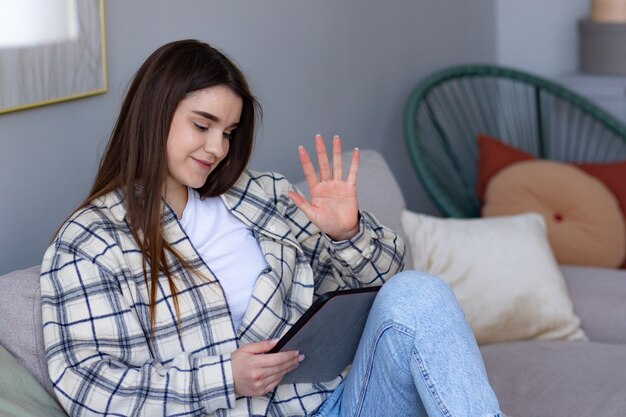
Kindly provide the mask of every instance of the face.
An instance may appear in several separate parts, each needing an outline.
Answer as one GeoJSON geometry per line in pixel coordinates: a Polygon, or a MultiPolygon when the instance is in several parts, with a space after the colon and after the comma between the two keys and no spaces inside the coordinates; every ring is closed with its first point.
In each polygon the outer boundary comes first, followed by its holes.
{"type": "Polygon", "coordinates": [[[174,114],[167,141],[167,167],[168,173],[166,187],[166,200],[172,204],[181,199],[186,202],[187,192],[187,187],[198,188],[204,185],[209,175],[226,156],[229,151],[231,136],[238,125],[242,110],[243,103],[242,99],[226,86],[215,86],[191,93],[180,102],[174,114]]]}

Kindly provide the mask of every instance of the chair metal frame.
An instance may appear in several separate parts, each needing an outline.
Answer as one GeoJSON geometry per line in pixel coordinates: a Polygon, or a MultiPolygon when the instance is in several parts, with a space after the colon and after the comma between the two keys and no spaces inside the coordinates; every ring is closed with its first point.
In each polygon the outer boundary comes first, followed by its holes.
{"type": "Polygon", "coordinates": [[[521,71],[494,65],[463,65],[443,69],[428,76],[413,89],[405,107],[404,122],[405,140],[414,169],[429,195],[444,215],[454,217],[476,217],[480,215],[480,204],[475,192],[477,150],[476,137],[480,132],[495,137],[503,137],[503,141],[541,158],[572,162],[606,162],[626,160],[626,125],[584,97],[552,81],[521,71]]]}

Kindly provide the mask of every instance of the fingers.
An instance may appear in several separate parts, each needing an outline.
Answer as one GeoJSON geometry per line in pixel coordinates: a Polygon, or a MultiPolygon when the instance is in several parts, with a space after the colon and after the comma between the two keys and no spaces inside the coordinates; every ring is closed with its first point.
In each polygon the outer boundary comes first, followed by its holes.
{"type": "Polygon", "coordinates": [[[337,181],[342,181],[342,158],[341,145],[341,141],[338,135],[335,135],[333,139],[333,179],[337,181]]]}
{"type": "Polygon", "coordinates": [[[320,181],[327,181],[331,179],[331,171],[327,153],[323,139],[321,135],[317,134],[315,137],[315,144],[318,160],[319,169],[320,173],[320,181]]]}
{"type": "Polygon", "coordinates": [[[261,342],[242,346],[231,355],[233,373],[233,377],[235,385],[235,390],[238,395],[249,396],[256,396],[263,395],[275,388],[287,372],[294,370],[304,358],[304,355],[300,355],[298,351],[290,351],[267,354],[261,353],[251,353],[266,350],[267,347],[276,345],[274,340],[269,342],[261,342]]]}
{"type": "Polygon", "coordinates": [[[298,149],[299,157],[307,185],[311,189],[318,183],[317,176],[314,165],[311,161],[309,156],[306,150],[303,146],[299,146],[298,149]]]}
{"type": "Polygon", "coordinates": [[[274,347],[278,341],[278,339],[273,340],[267,340],[260,342],[247,344],[240,347],[240,350],[249,353],[255,354],[266,353],[274,347]]]}
{"type": "Polygon", "coordinates": [[[260,355],[269,351],[275,346],[279,339],[275,340],[268,340],[260,342],[247,344],[240,347],[241,351],[257,355],[259,367],[268,368],[279,366],[285,363],[291,363],[294,357],[299,357],[299,351],[289,351],[273,353],[272,354],[260,355]]]}
{"type": "MultiPolygon", "coordinates": [[[[321,181],[330,181],[328,180],[342,181],[343,175],[342,149],[340,136],[336,135],[333,137],[332,152],[332,171],[323,138],[319,133],[315,137],[315,144],[319,168],[319,181],[316,173],[315,168],[306,150],[303,146],[298,146],[299,156],[300,160],[307,184],[310,190],[314,187],[321,181]]],[[[358,174],[359,154],[358,148],[355,148],[353,153],[347,182],[352,185],[356,185],[356,178],[358,174]]]]}
{"type": "Polygon", "coordinates": [[[352,158],[347,180],[348,184],[356,186],[356,182],[358,174],[358,170],[360,157],[359,149],[355,148],[353,152],[352,158]]]}
{"type": "Polygon", "coordinates": [[[294,370],[298,367],[299,363],[290,364],[280,371],[274,374],[270,375],[263,379],[258,381],[259,391],[259,395],[263,395],[269,392],[278,386],[285,375],[287,373],[294,370]]]}
{"type": "Polygon", "coordinates": [[[253,379],[258,380],[263,380],[277,374],[283,374],[291,370],[296,365],[304,359],[304,355],[300,355],[298,351],[288,351],[276,353],[256,355],[252,358],[250,358],[248,365],[249,370],[253,372],[253,379]]]}
{"type": "Polygon", "coordinates": [[[276,387],[280,382],[285,375],[290,372],[296,369],[301,361],[304,360],[304,355],[300,355],[296,358],[295,363],[291,362],[284,364],[281,369],[266,378],[265,381],[269,387],[268,391],[276,387]]]}
{"type": "Polygon", "coordinates": [[[255,366],[261,369],[268,369],[269,373],[267,375],[279,372],[284,368],[288,368],[293,365],[299,362],[299,357],[301,356],[298,351],[289,350],[291,351],[278,352],[270,354],[255,356],[255,366]]]}
{"type": "Polygon", "coordinates": [[[294,370],[298,367],[300,362],[305,359],[304,355],[300,355],[297,351],[290,351],[288,352],[282,352],[276,354],[264,355],[262,359],[265,361],[267,366],[260,368],[260,374],[264,376],[258,380],[259,385],[264,387],[266,393],[277,386],[285,375],[285,374],[294,370]]]}

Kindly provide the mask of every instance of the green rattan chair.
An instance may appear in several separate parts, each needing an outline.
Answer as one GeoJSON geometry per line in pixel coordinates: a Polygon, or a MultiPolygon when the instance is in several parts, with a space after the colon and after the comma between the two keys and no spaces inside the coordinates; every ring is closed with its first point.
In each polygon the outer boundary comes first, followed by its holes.
{"type": "Polygon", "coordinates": [[[581,96],[555,83],[521,71],[489,65],[455,66],[439,71],[426,78],[412,91],[405,110],[404,123],[406,144],[415,170],[426,190],[444,215],[454,217],[476,217],[480,215],[480,206],[475,190],[477,167],[477,135],[481,133],[494,137],[540,158],[569,162],[609,162],[626,160],[626,125],[581,96]]]}

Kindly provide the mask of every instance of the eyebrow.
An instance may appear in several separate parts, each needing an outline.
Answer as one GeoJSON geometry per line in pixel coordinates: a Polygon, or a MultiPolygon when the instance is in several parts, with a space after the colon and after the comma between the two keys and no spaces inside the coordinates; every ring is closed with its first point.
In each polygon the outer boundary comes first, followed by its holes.
{"type": "MultiPolygon", "coordinates": [[[[192,110],[192,112],[207,119],[215,122],[218,123],[221,121],[220,118],[210,113],[203,111],[196,110],[192,110]]],[[[239,125],[239,122],[236,122],[227,127],[235,127],[239,125]]]]}

